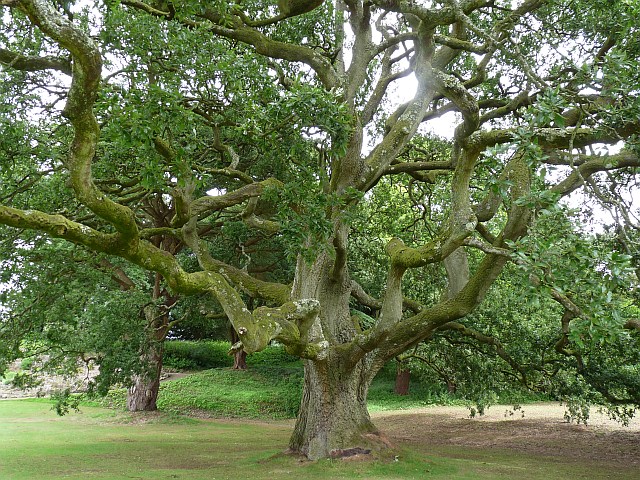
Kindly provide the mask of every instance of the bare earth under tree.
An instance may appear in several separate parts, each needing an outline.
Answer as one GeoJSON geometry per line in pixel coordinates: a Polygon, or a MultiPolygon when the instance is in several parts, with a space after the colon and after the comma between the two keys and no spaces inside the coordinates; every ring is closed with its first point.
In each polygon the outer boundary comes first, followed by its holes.
{"type": "Polygon", "coordinates": [[[483,417],[470,419],[467,409],[459,407],[431,407],[392,412],[383,412],[372,415],[376,422],[391,439],[405,443],[427,454],[450,446],[469,447],[469,458],[473,458],[473,450],[480,449],[484,451],[499,450],[514,451],[531,456],[560,457],[583,464],[610,465],[612,469],[621,468],[640,471],[640,420],[636,419],[628,427],[624,427],[593,410],[588,425],[568,424],[563,419],[564,408],[556,403],[523,405],[524,418],[518,410],[512,415],[511,406],[492,406],[483,417]]]}

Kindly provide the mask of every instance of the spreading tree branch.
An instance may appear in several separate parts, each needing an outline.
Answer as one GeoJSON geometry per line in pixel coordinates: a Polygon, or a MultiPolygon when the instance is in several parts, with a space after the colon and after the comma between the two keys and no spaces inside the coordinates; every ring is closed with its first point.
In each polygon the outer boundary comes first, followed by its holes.
{"type": "Polygon", "coordinates": [[[46,70],[55,70],[71,77],[72,73],[71,61],[67,58],[51,57],[52,56],[43,57],[22,55],[0,47],[0,63],[7,68],[32,72],[46,70]]]}

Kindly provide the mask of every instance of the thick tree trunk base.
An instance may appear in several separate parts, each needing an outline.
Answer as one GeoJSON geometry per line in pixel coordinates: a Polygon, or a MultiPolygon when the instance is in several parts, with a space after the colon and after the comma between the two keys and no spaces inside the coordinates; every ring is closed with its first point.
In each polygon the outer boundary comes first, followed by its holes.
{"type": "Polygon", "coordinates": [[[153,411],[157,410],[157,399],[159,391],[163,360],[163,342],[158,342],[150,345],[149,351],[141,357],[144,365],[146,365],[146,371],[133,376],[133,381],[127,392],[127,409],[132,412],[137,411],[153,411]]]}
{"type": "Polygon", "coordinates": [[[290,441],[289,452],[313,460],[324,458],[345,458],[357,455],[370,455],[378,457],[381,452],[389,449],[390,444],[372,423],[366,405],[366,398],[369,382],[361,364],[346,372],[340,364],[333,365],[325,364],[315,365],[310,361],[305,364],[305,381],[301,406],[294,431],[290,441]]]}
{"type": "MultiPolygon", "coordinates": [[[[359,439],[354,439],[353,444],[358,446],[346,448],[337,448],[330,450],[326,458],[349,460],[369,460],[392,459],[395,455],[395,445],[382,433],[378,431],[375,433],[362,434],[359,439]]],[[[322,457],[315,458],[304,451],[290,447],[282,453],[286,456],[292,456],[298,458],[302,461],[312,461],[322,457]]]]}
{"type": "Polygon", "coordinates": [[[153,411],[157,410],[157,399],[159,388],[159,378],[151,380],[142,376],[135,376],[134,383],[127,391],[127,409],[132,412],[137,411],[153,411]]]}

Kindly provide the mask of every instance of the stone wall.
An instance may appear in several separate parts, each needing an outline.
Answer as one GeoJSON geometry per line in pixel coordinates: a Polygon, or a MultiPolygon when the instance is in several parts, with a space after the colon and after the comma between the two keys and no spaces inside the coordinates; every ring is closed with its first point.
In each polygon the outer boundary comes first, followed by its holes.
{"type": "MultiPolygon", "coordinates": [[[[86,390],[88,382],[99,373],[98,369],[94,368],[87,371],[87,367],[83,364],[78,366],[78,371],[76,376],[68,376],[52,375],[44,376],[41,380],[41,384],[35,388],[24,389],[16,388],[9,383],[5,383],[5,380],[0,379],[0,399],[33,398],[47,396],[55,392],[69,388],[74,392],[80,392],[86,390]]],[[[12,364],[9,370],[17,373],[20,369],[21,360],[19,360],[12,364]]]]}

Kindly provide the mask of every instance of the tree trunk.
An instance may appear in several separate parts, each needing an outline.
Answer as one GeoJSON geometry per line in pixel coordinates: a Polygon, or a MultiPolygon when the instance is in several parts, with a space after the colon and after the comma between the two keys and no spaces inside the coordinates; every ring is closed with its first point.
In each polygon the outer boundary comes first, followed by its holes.
{"type": "Polygon", "coordinates": [[[142,356],[142,361],[145,366],[145,370],[141,373],[133,376],[133,383],[129,388],[127,392],[127,409],[130,411],[153,411],[157,410],[157,399],[159,390],[163,356],[163,342],[155,342],[149,345],[149,351],[142,356]]]}
{"type": "Polygon", "coordinates": [[[157,399],[159,391],[161,373],[163,363],[164,343],[168,329],[169,322],[168,313],[150,303],[142,309],[147,323],[145,330],[147,344],[142,346],[142,351],[140,358],[143,370],[132,377],[132,384],[127,393],[127,407],[129,411],[157,411],[157,399]]]}
{"type": "Polygon", "coordinates": [[[373,366],[368,357],[352,362],[342,345],[353,340],[357,332],[349,310],[349,303],[351,295],[351,284],[346,265],[346,232],[339,231],[331,243],[337,250],[336,255],[320,254],[313,264],[308,264],[299,256],[293,290],[293,297],[298,299],[315,298],[321,305],[319,316],[305,334],[310,342],[321,342],[329,345],[327,353],[320,358],[305,360],[305,368],[303,394],[295,427],[289,444],[290,452],[302,455],[310,459],[335,458],[370,452],[388,446],[371,421],[366,402],[368,389],[375,373],[382,365],[373,366]]]}
{"type": "Polygon", "coordinates": [[[455,381],[453,380],[447,380],[447,385],[448,393],[453,394],[455,394],[457,390],[457,385],[455,381]]]}
{"type": "MultiPolygon", "coordinates": [[[[240,370],[246,370],[247,368],[246,360],[247,354],[244,350],[239,350],[234,353],[234,362],[233,369],[240,370]]],[[[234,344],[240,340],[239,336],[232,325],[230,329],[231,337],[231,343],[234,344]]],[[[252,306],[252,301],[250,305],[252,306]]]]}
{"type": "Polygon", "coordinates": [[[247,354],[244,350],[241,350],[234,353],[234,362],[233,369],[242,370],[246,370],[247,368],[246,360],[247,354]]]}
{"type": "Polygon", "coordinates": [[[410,370],[399,364],[397,370],[394,392],[399,395],[408,395],[409,391],[410,379],[410,370]]]}
{"type": "Polygon", "coordinates": [[[367,409],[366,400],[370,380],[361,361],[355,368],[348,370],[337,361],[314,362],[305,361],[305,379],[302,400],[294,431],[290,441],[290,451],[303,455],[312,460],[329,457],[334,458],[367,453],[388,445],[380,436],[378,431],[372,423],[367,409]]]}

